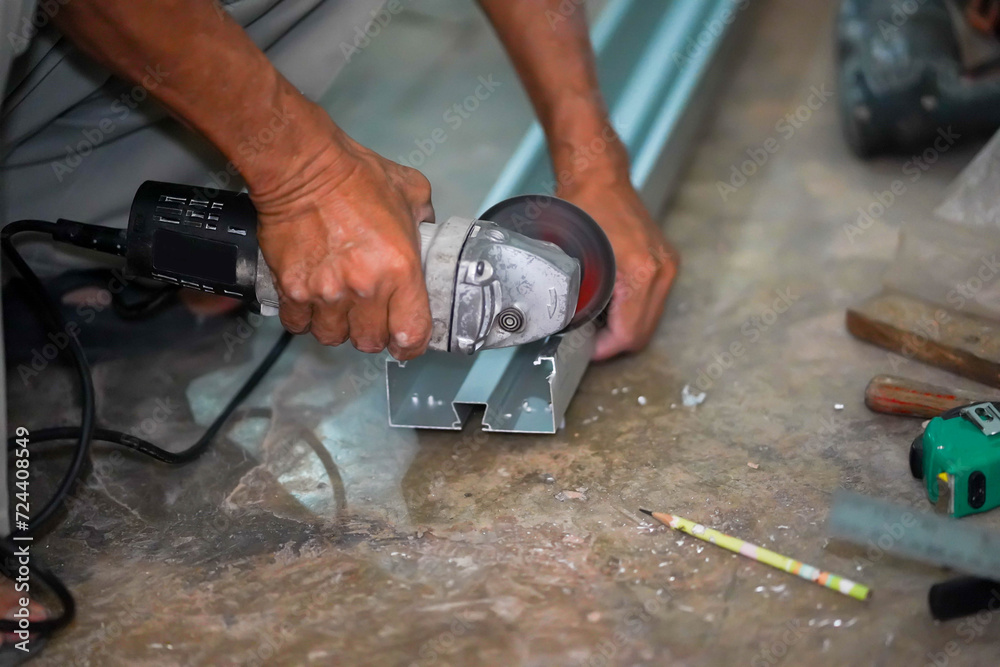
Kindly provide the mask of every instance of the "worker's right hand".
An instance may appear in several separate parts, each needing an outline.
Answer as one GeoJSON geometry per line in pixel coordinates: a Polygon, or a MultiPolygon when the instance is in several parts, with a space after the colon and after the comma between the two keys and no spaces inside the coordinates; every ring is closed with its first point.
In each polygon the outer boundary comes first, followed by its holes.
{"type": "Polygon", "coordinates": [[[417,224],[434,219],[429,182],[420,172],[386,159],[354,142],[331,123],[328,136],[316,140],[330,142],[302,164],[289,163],[286,177],[267,190],[251,188],[251,196],[259,213],[258,238],[264,258],[273,273],[280,301],[280,318],[285,328],[295,334],[310,332],[324,345],[340,345],[349,339],[359,351],[374,353],[387,348],[396,359],[407,360],[424,353],[431,334],[431,320],[427,293],[421,266],[417,224]]]}

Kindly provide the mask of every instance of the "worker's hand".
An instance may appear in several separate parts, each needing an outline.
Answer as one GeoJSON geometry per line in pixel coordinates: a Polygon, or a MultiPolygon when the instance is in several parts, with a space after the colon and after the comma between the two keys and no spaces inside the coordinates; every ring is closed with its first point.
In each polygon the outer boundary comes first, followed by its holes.
{"type": "Polygon", "coordinates": [[[621,179],[581,178],[560,188],[557,194],[585,210],[601,225],[613,246],[617,268],[616,284],[610,306],[607,327],[598,332],[594,360],[607,359],[622,353],[638,351],[648,344],[660,320],[667,296],[677,272],[679,258],[676,252],[666,240],[626,177],[621,179]]]}
{"type": "Polygon", "coordinates": [[[421,267],[417,223],[434,219],[429,182],[420,172],[387,160],[335,131],[329,148],[300,168],[289,166],[289,177],[271,191],[251,193],[259,214],[258,238],[263,256],[274,274],[280,301],[280,318],[286,329],[296,334],[310,332],[324,345],[339,345],[349,339],[360,351],[374,353],[387,348],[399,360],[412,359],[425,351],[430,337],[431,321],[427,294],[421,267]]]}

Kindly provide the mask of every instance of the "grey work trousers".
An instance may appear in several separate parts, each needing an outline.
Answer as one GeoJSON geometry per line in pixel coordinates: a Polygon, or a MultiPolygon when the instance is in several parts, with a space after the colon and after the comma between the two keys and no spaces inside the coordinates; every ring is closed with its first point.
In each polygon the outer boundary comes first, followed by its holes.
{"type": "MultiPolygon", "coordinates": [[[[51,25],[44,25],[34,34],[27,34],[30,44],[13,62],[0,115],[0,224],[21,218],[54,219],[61,217],[120,227],[125,226],[130,202],[138,186],[146,179],[239,189],[242,184],[226,173],[227,160],[205,140],[167,115],[148,95],[169,73],[152,63],[140,85],[117,80],[70,45],[51,25]]],[[[319,99],[348,60],[358,32],[373,20],[384,0],[229,0],[222,4],[284,75],[311,100],[319,99]]],[[[39,11],[33,25],[45,24],[46,8],[56,12],[67,0],[38,0],[39,11]]],[[[0,51],[0,71],[10,56],[11,40],[4,39],[0,51]]],[[[0,8],[28,6],[32,0],[0,0],[0,8]]],[[[2,30],[26,30],[22,25],[2,30]]]]}

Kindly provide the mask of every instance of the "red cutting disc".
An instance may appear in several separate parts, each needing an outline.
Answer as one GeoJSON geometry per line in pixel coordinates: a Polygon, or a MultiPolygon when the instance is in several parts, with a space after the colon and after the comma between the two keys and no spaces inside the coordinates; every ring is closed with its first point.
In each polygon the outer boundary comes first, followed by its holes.
{"type": "Polygon", "coordinates": [[[522,195],[501,201],[489,209],[479,218],[534,239],[554,243],[570,256],[578,260],[581,266],[581,286],[575,314],[566,332],[592,320],[604,310],[611,298],[615,279],[615,261],[612,247],[600,226],[582,209],[562,199],[545,195],[522,195]]]}

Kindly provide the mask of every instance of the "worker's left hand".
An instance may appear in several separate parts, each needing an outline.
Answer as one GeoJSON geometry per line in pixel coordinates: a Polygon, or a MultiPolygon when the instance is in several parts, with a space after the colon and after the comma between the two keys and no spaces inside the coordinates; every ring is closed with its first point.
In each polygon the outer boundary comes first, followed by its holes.
{"type": "Polygon", "coordinates": [[[607,359],[622,353],[638,351],[646,346],[654,333],[664,309],[665,301],[677,272],[679,258],[675,250],[666,240],[627,178],[613,180],[585,178],[559,188],[557,195],[582,208],[600,224],[613,246],[617,268],[616,284],[610,306],[607,326],[598,332],[594,360],[607,359]]]}

